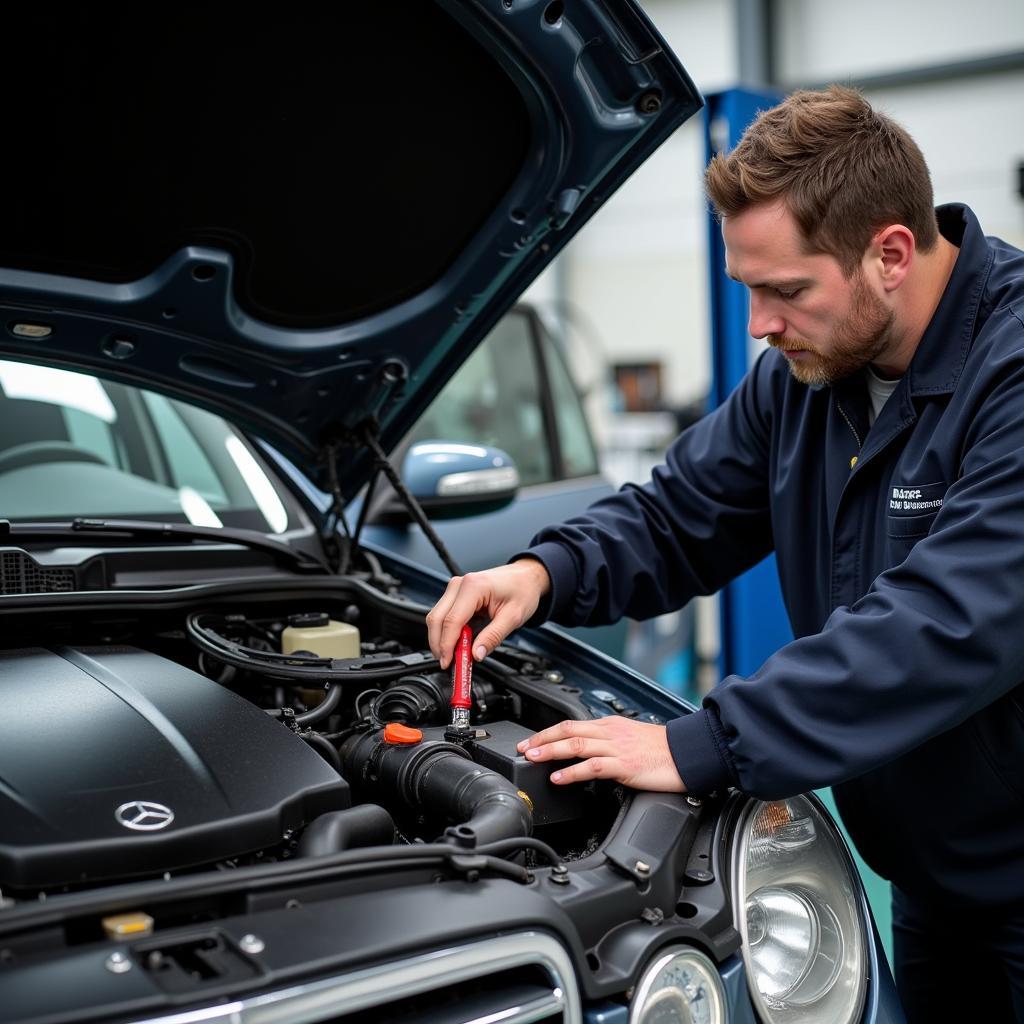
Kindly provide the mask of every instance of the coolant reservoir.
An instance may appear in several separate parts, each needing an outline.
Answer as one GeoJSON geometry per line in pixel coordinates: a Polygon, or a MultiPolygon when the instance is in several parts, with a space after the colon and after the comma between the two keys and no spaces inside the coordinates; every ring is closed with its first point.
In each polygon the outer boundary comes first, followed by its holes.
{"type": "Polygon", "coordinates": [[[281,632],[282,653],[289,654],[299,651],[308,651],[321,657],[337,659],[357,658],[361,655],[359,629],[351,624],[330,619],[327,613],[304,613],[289,616],[289,625],[281,632]]]}

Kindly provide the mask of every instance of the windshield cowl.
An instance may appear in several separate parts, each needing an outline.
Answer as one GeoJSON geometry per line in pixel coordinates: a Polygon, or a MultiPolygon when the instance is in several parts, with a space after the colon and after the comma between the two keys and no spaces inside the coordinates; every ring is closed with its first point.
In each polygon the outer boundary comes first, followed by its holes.
{"type": "Polygon", "coordinates": [[[326,564],[302,550],[272,539],[254,531],[218,528],[205,528],[173,523],[157,523],[123,520],[101,520],[77,518],[66,522],[12,522],[0,519],[0,544],[55,540],[94,544],[99,533],[106,540],[116,537],[132,541],[179,544],[189,542],[238,545],[273,556],[275,560],[299,572],[329,573],[326,564]]]}

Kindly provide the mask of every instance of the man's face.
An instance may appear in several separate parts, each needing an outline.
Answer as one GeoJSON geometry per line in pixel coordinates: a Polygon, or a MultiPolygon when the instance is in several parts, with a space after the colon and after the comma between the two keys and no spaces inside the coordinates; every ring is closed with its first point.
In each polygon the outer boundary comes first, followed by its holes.
{"type": "Polygon", "coordinates": [[[830,255],[805,253],[795,220],[782,203],[755,206],[739,214],[724,218],[722,227],[727,253],[727,273],[748,286],[750,294],[750,334],[783,351],[794,377],[804,384],[823,385],[842,379],[881,358],[896,345],[895,315],[871,289],[861,267],[846,279],[837,260],[830,255]]]}

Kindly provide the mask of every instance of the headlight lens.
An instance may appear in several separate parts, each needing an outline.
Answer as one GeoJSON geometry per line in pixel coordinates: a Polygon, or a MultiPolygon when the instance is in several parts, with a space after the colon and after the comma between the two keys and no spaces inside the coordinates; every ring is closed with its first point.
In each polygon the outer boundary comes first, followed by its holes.
{"type": "Polygon", "coordinates": [[[771,803],[754,802],[744,819],[734,851],[734,904],[751,995],[762,1020],[774,1024],[848,1024],[860,1018],[866,993],[866,928],[860,908],[854,868],[835,827],[805,796],[771,803]]]}
{"type": "Polygon", "coordinates": [[[691,947],[675,946],[665,950],[656,957],[646,969],[637,987],[630,1006],[629,1024],[724,1024],[726,1017],[726,1006],[723,985],[717,969],[707,956],[691,947]]]}

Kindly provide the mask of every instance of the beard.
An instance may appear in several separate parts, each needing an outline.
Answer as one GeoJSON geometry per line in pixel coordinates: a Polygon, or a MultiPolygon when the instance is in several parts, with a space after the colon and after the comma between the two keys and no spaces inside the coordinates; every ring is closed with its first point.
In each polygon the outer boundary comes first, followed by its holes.
{"type": "Polygon", "coordinates": [[[804,353],[800,358],[789,360],[789,367],[793,376],[801,383],[815,387],[830,385],[862,369],[879,357],[893,342],[895,315],[868,287],[859,269],[855,277],[850,311],[835,327],[826,345],[827,355],[806,342],[777,335],[769,335],[767,339],[771,346],[786,351],[804,353]]]}

